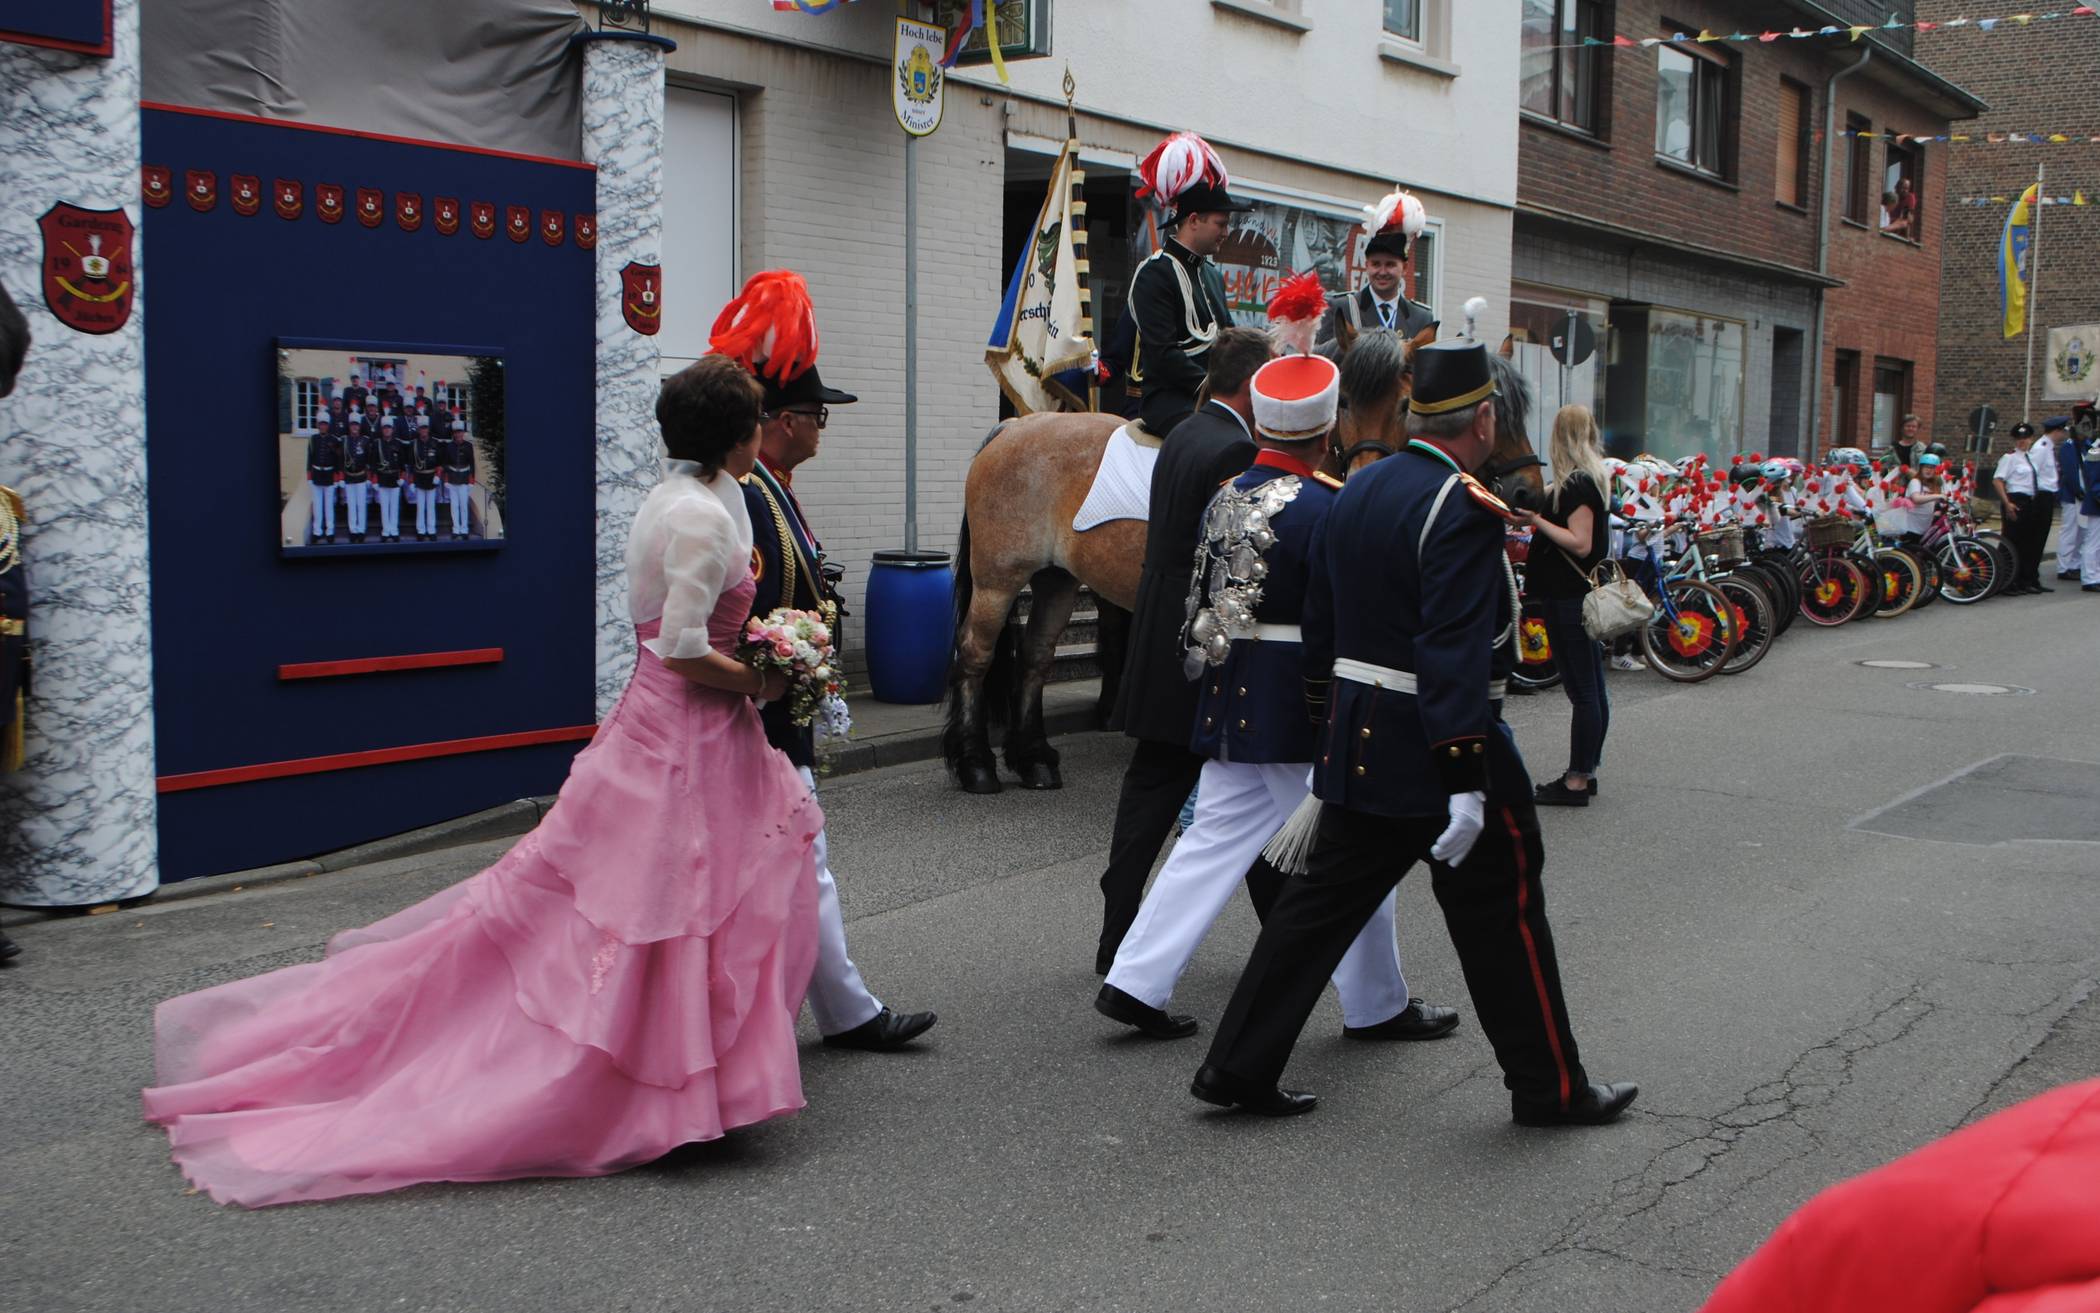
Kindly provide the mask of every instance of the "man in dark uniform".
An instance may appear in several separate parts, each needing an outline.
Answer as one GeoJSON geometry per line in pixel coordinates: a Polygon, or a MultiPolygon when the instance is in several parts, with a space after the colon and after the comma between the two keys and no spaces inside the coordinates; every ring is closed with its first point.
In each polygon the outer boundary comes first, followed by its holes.
{"type": "Polygon", "coordinates": [[[1339,358],[1338,325],[1346,319],[1354,333],[1370,329],[1390,329],[1409,339],[1439,322],[1429,308],[1403,295],[1403,277],[1412,258],[1414,240],[1424,229],[1428,218],[1419,202],[1405,191],[1395,190],[1367,209],[1369,234],[1365,247],[1366,281],[1357,292],[1330,294],[1328,311],[1317,336],[1322,353],[1339,358]]]}
{"type": "Polygon", "coordinates": [[[366,535],[372,449],[381,441],[376,434],[368,435],[360,424],[353,424],[341,444],[343,487],[348,523],[348,531],[353,541],[363,542],[366,535]]]}
{"type": "Polygon", "coordinates": [[[353,412],[362,412],[370,394],[361,377],[353,372],[348,383],[341,394],[347,408],[353,412]]]}
{"type": "Polygon", "coordinates": [[[1226,170],[1208,145],[1193,134],[1181,133],[1163,143],[1139,165],[1146,189],[1171,208],[1162,248],[1142,262],[1133,276],[1128,301],[1137,329],[1136,363],[1130,375],[1141,384],[1140,418],[1152,436],[1162,438],[1196,409],[1196,395],[1206,375],[1206,356],[1221,329],[1231,324],[1223,283],[1211,258],[1228,234],[1231,212],[1252,209],[1251,204],[1229,196],[1226,170]]]}
{"type": "Polygon", "coordinates": [[[475,452],[468,429],[463,424],[455,429],[443,449],[445,495],[451,511],[451,535],[456,540],[465,540],[469,535],[470,520],[469,509],[470,488],[476,480],[475,452]]]}
{"type": "Polygon", "coordinates": [[[347,434],[347,418],[342,397],[336,396],[329,399],[327,413],[316,427],[323,427],[340,438],[347,434]]]}
{"type": "Polygon", "coordinates": [[[1426,862],[1478,1016],[1504,1073],[1519,1125],[1597,1124],[1614,1119],[1633,1101],[1637,1087],[1589,1082],[1569,1025],[1538,875],[1544,856],[1528,775],[1489,684],[1498,618],[1509,622],[1501,504],[1465,472],[1485,462],[1495,438],[1494,384],[1484,346],[1460,341],[1427,348],[1417,356],[1406,449],[1353,476],[1320,529],[1303,623],[1307,692],[1322,721],[1313,788],[1323,803],[1308,873],[1289,877],[1265,923],[1191,1093],[1205,1101],[1278,1117],[1310,1111],[1317,1099],[1276,1084],[1325,982],[1366,919],[1413,864],[1426,862]]]}
{"type": "Polygon", "coordinates": [[[421,424],[411,442],[409,467],[413,485],[412,496],[416,509],[416,536],[418,541],[434,541],[436,533],[439,474],[444,447],[427,426],[421,424]]]}
{"type": "MultiPolygon", "coordinates": [[[[743,486],[753,530],[753,571],[757,584],[751,615],[762,617],[784,607],[830,614],[835,641],[840,635],[837,587],[792,488],[794,469],[816,454],[831,406],[855,403],[857,396],[824,386],[814,365],[783,383],[760,371],[764,395],[759,460],[743,486]]],[[[828,863],[828,837],[820,831],[814,846],[819,892],[817,961],[806,997],[826,1046],[867,1051],[891,1051],[907,1045],[938,1022],[935,1012],[896,1013],[870,992],[848,953],[836,882],[828,863]]],[[[786,701],[767,703],[760,712],[769,743],[789,757],[806,785],[815,792],[814,727],[793,725],[786,701]]]]}
{"type": "Polygon", "coordinates": [[[393,416],[382,417],[380,435],[371,443],[370,462],[374,488],[373,495],[377,501],[381,520],[381,543],[399,541],[399,523],[403,469],[407,456],[406,444],[400,438],[401,426],[393,416]]]}
{"type": "Polygon", "coordinates": [[[1167,834],[1200,773],[1204,758],[1190,749],[1189,737],[1197,706],[1197,687],[1185,673],[1182,635],[1200,521],[1219,485],[1246,470],[1257,453],[1251,433],[1251,379],[1273,352],[1267,333],[1251,328],[1225,328],[1209,349],[1206,403],[1164,442],[1152,472],[1146,547],[1116,707],[1109,724],[1137,741],[1122,780],[1107,869],[1099,880],[1105,906],[1096,959],[1097,973],[1105,975],[1141,904],[1145,883],[1167,834]]]}
{"type": "MultiPolygon", "coordinates": [[[[311,505],[310,543],[324,543],[332,540],[335,533],[335,489],[340,479],[343,444],[348,439],[340,439],[325,430],[318,430],[310,437],[305,472],[310,489],[311,505]]],[[[350,431],[353,435],[357,432],[357,423],[353,418],[350,431]]]]}

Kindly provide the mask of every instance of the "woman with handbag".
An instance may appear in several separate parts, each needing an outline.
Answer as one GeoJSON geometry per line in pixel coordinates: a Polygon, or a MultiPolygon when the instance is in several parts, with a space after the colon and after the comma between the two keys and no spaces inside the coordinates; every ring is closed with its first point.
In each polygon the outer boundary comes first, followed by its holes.
{"type": "Polygon", "coordinates": [[[1563,674],[1562,685],[1573,707],[1570,758],[1564,777],[1535,786],[1537,805],[1587,806],[1596,792],[1596,775],[1609,722],[1609,699],[1604,683],[1604,650],[1585,628],[1583,606],[1592,588],[1590,574],[1608,555],[1609,537],[1604,491],[1610,484],[1598,427],[1588,407],[1567,404],[1556,414],[1549,450],[1553,478],[1544,512],[1519,512],[1522,521],[1535,535],[1527,564],[1525,593],[1545,624],[1549,646],[1563,674]]]}

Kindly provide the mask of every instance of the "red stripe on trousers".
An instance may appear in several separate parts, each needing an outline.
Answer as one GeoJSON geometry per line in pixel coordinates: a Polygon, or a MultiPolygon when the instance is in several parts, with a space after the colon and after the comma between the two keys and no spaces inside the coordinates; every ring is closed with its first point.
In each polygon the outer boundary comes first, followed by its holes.
{"type": "Polygon", "coordinates": [[[1571,1098],[1571,1083],[1534,938],[1524,918],[1529,900],[1529,873],[1522,834],[1509,808],[1502,808],[1502,817],[1515,849],[1518,881],[1517,899],[1518,923],[1550,1046],[1558,1073],[1560,1104],[1566,1108],[1571,1098]]]}

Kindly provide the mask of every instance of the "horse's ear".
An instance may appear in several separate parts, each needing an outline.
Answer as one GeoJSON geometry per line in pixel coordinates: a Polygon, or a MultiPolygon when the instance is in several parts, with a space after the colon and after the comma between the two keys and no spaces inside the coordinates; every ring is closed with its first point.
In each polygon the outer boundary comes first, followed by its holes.
{"type": "Polygon", "coordinates": [[[1358,330],[1347,315],[1338,314],[1334,316],[1336,323],[1336,342],[1340,355],[1345,355],[1357,339],[1358,330]]]}
{"type": "Polygon", "coordinates": [[[1436,339],[1437,323],[1432,323],[1424,328],[1411,339],[1409,345],[1411,351],[1419,349],[1433,343],[1436,339]]]}

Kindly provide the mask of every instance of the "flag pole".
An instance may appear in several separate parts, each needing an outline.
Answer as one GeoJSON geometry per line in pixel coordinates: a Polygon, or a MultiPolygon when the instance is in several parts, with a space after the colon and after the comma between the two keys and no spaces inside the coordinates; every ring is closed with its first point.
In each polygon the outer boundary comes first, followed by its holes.
{"type": "Polygon", "coordinates": [[[2038,163],[2035,187],[2035,202],[2031,211],[2026,284],[2027,337],[2026,352],[2026,379],[2023,397],[2022,421],[2030,424],[2034,366],[2034,319],[2039,287],[2039,237],[2044,207],[2043,188],[2045,164],[2038,163]]]}
{"type": "MultiPolygon", "coordinates": [[[[1073,162],[1070,180],[1073,226],[1070,236],[1073,243],[1076,268],[1076,286],[1079,302],[1079,335],[1090,340],[1094,338],[1087,229],[1085,225],[1087,207],[1084,196],[1085,175],[1079,159],[1080,143],[1074,106],[1076,81],[1067,63],[1062,83],[1067,109],[1067,133],[1066,148],[1073,162]]],[[[1100,412],[1099,370],[1090,367],[1085,401],[1089,412],[1100,412]]]]}

